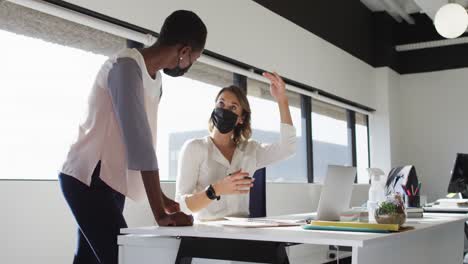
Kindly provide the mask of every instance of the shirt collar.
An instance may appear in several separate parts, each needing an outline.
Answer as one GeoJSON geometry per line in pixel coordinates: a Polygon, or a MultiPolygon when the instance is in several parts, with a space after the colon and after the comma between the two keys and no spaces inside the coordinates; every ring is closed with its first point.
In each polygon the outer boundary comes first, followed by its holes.
{"type": "Polygon", "coordinates": [[[229,163],[229,162],[214,143],[210,136],[207,136],[206,139],[210,147],[210,152],[213,160],[219,163],[225,167],[230,168],[232,164],[236,164],[239,158],[243,157],[243,150],[237,146],[234,152],[231,163],[229,163]]]}

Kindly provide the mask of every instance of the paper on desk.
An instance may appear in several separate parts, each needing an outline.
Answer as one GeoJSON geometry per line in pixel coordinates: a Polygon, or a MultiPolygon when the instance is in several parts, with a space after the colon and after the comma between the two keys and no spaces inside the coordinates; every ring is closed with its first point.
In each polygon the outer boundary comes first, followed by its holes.
{"type": "Polygon", "coordinates": [[[434,203],[435,207],[439,206],[440,207],[467,207],[468,205],[468,199],[439,199],[434,203]]]}
{"type": "Polygon", "coordinates": [[[293,225],[293,224],[297,225],[304,224],[306,220],[301,218],[302,219],[291,219],[271,218],[255,218],[235,217],[225,217],[223,218],[230,221],[239,222],[246,222],[267,223],[274,223],[288,225],[293,225]]]}
{"type": "Polygon", "coordinates": [[[299,226],[302,224],[294,220],[278,220],[262,218],[250,218],[230,217],[225,217],[226,220],[217,221],[212,223],[214,224],[233,227],[255,228],[266,227],[278,227],[295,226],[299,226]]]}

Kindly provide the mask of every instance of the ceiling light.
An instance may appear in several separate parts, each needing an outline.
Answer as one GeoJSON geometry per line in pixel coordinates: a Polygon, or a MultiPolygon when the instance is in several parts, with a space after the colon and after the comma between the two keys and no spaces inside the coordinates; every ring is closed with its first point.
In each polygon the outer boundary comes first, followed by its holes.
{"type": "Polygon", "coordinates": [[[436,29],[438,33],[442,36],[446,38],[456,38],[460,36],[467,30],[468,24],[468,16],[467,12],[464,7],[458,4],[454,3],[450,3],[441,7],[437,12],[435,16],[434,23],[436,29]]]}

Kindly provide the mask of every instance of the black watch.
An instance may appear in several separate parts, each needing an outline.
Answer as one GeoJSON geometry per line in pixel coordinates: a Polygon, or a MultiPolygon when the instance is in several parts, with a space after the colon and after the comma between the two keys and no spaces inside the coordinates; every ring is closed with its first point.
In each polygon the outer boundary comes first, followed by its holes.
{"type": "Polygon", "coordinates": [[[210,200],[220,200],[220,196],[217,196],[214,189],[212,185],[210,185],[206,188],[205,192],[207,196],[210,200]]]}

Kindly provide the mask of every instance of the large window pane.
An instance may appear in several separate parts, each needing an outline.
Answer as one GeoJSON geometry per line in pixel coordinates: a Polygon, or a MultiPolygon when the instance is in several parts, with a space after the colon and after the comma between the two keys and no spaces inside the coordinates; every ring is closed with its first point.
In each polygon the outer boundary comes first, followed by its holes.
{"type": "Polygon", "coordinates": [[[326,174],[328,165],[339,165],[352,166],[352,158],[351,135],[347,120],[347,113],[346,109],[341,108],[322,102],[316,100],[312,100],[312,128],[313,152],[314,182],[322,182],[326,174]]]}
{"type": "Polygon", "coordinates": [[[365,169],[369,167],[369,154],[368,135],[368,131],[367,116],[363,114],[356,113],[355,119],[356,139],[356,144],[357,166],[357,183],[369,183],[369,178],[368,174],[365,169]]]}
{"type": "Polygon", "coordinates": [[[0,83],[0,128],[1,132],[0,143],[0,163],[2,167],[0,179],[57,179],[58,173],[65,158],[70,145],[76,140],[80,123],[86,115],[88,97],[96,75],[103,62],[107,59],[106,55],[115,53],[125,47],[125,39],[56,17],[4,1],[0,3],[0,44],[2,42],[0,70],[1,74],[0,83]]]}
{"type": "MultiPolygon", "coordinates": [[[[265,143],[272,143],[279,141],[280,116],[278,106],[274,98],[270,95],[269,88],[267,84],[248,79],[248,97],[252,112],[252,119],[253,139],[265,143]]],[[[302,125],[301,112],[300,95],[289,91],[287,93],[289,99],[290,107],[293,123],[296,128],[298,140],[297,141],[297,152],[295,156],[289,159],[267,167],[266,172],[267,180],[274,182],[307,182],[306,146],[304,137],[302,134],[302,125]]]]}
{"type": "Polygon", "coordinates": [[[188,140],[195,138],[199,138],[208,135],[208,122],[212,111],[215,106],[215,98],[221,88],[232,84],[232,74],[202,63],[196,62],[186,76],[174,78],[163,74],[163,94],[159,105],[158,118],[157,154],[160,170],[160,174],[161,180],[168,180],[172,181],[176,180],[179,154],[182,145],[188,140]]]}
{"type": "Polygon", "coordinates": [[[76,139],[78,131],[78,125],[86,110],[88,96],[96,74],[106,57],[81,50],[53,44],[40,40],[18,35],[4,31],[0,31],[0,40],[2,44],[0,70],[2,77],[0,83],[2,90],[0,98],[0,129],[2,133],[0,140],[0,162],[2,166],[2,172],[0,178],[55,179],[69,148],[70,144],[76,139]]]}

